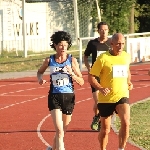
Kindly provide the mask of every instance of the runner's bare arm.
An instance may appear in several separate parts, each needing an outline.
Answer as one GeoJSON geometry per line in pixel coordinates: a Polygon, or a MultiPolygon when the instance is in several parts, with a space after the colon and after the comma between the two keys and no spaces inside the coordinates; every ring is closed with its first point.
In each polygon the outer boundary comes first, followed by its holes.
{"type": "Polygon", "coordinates": [[[134,89],[133,88],[133,85],[131,81],[131,73],[129,68],[128,73],[128,77],[127,82],[129,87],[127,88],[130,90],[134,89]]]}
{"type": "Polygon", "coordinates": [[[96,80],[96,76],[92,75],[93,74],[88,74],[88,80],[91,85],[95,88],[97,89],[105,96],[109,93],[110,93],[111,88],[107,88],[106,86],[106,88],[101,86],[101,84],[96,80]]]}
{"type": "Polygon", "coordinates": [[[128,83],[131,82],[131,73],[129,68],[128,73],[128,83]]]}
{"type": "Polygon", "coordinates": [[[40,85],[41,83],[41,85],[45,83],[46,81],[47,80],[43,80],[42,77],[45,71],[48,67],[49,62],[49,58],[45,58],[45,59],[42,65],[38,70],[37,73],[37,78],[40,85]]]}
{"type": "Polygon", "coordinates": [[[72,77],[75,82],[81,86],[85,83],[84,82],[81,72],[79,68],[79,65],[76,58],[72,57],[72,69],[70,68],[68,68],[68,71],[69,73],[72,77]]]}
{"type": "Polygon", "coordinates": [[[91,68],[91,67],[88,60],[88,56],[85,56],[84,54],[84,63],[88,71],[89,72],[91,68]]]}

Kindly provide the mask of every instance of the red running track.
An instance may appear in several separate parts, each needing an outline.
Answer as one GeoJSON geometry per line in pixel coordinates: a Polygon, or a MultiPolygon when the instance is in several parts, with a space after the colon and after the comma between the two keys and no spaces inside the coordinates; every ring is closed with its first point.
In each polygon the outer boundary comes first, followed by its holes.
{"type": "MultiPolygon", "coordinates": [[[[55,132],[53,124],[47,106],[47,94],[49,89],[49,85],[48,83],[42,86],[37,83],[36,77],[25,77],[27,78],[10,79],[4,80],[0,80],[0,138],[0,150],[46,150],[47,146],[52,144],[53,137],[55,132]]],[[[83,87],[81,87],[75,84],[76,101],[76,105],[73,114],[72,121],[69,126],[68,131],[65,138],[65,144],[66,150],[99,150],[98,136],[98,132],[91,131],[90,126],[92,120],[93,114],[92,107],[93,103],[91,91],[89,83],[87,81],[87,76],[86,72],[83,72],[85,83],[83,87]]],[[[150,97],[150,76],[147,75],[147,72],[150,68],[150,64],[141,64],[143,65],[132,66],[131,69],[132,77],[132,81],[134,85],[134,89],[130,92],[130,102],[134,103],[143,99],[150,97]]],[[[112,129],[109,135],[109,141],[108,145],[107,150],[117,150],[118,146],[118,141],[116,133],[112,129]]],[[[141,149],[128,143],[127,142],[126,150],[139,150],[141,149]]],[[[47,74],[44,79],[49,79],[47,74]]]]}

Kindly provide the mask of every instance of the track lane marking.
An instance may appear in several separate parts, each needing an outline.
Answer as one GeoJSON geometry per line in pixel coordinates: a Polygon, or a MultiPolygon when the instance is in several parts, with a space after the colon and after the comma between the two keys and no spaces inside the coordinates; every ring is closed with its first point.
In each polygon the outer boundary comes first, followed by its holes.
{"type": "MultiPolygon", "coordinates": [[[[47,118],[51,116],[51,114],[48,114],[48,115],[44,117],[38,125],[37,128],[37,134],[39,138],[47,147],[51,147],[51,146],[43,137],[40,131],[41,128],[43,124],[46,120],[47,118]]],[[[88,99],[81,100],[77,102],[76,103],[76,104],[87,101],[93,99],[91,98],[86,98],[88,99]]]]}

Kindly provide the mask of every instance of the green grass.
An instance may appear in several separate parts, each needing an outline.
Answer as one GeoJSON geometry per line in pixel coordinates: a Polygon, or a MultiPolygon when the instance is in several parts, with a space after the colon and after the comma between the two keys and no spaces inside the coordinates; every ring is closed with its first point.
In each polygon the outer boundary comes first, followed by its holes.
{"type": "MultiPolygon", "coordinates": [[[[26,58],[24,58],[24,55],[22,51],[18,51],[18,57],[14,51],[10,53],[9,51],[9,53],[5,51],[3,51],[3,52],[0,56],[0,70],[1,74],[3,72],[18,72],[31,70],[35,70],[41,66],[43,61],[45,58],[50,56],[50,55],[55,53],[55,51],[51,51],[40,53],[38,53],[28,52],[28,57],[26,58]]],[[[71,53],[74,57],[79,58],[79,51],[75,52],[73,50],[69,50],[68,53],[71,53]]]]}
{"type": "MultiPolygon", "coordinates": [[[[131,116],[130,133],[130,140],[139,145],[140,146],[144,147],[146,150],[150,150],[150,100],[147,100],[149,101],[138,103],[136,104],[131,107],[131,116]]],[[[119,129],[120,123],[118,117],[117,118],[116,123],[117,129],[119,129]]]]}

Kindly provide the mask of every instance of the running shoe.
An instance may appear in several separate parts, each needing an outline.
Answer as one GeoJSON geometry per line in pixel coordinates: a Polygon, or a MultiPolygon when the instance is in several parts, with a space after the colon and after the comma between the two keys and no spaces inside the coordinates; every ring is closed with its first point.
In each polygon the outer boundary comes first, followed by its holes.
{"type": "Polygon", "coordinates": [[[99,119],[100,121],[100,116],[99,115],[95,115],[93,118],[93,120],[91,126],[92,131],[93,130],[100,131],[100,126],[101,128],[100,123],[99,119]]]}
{"type": "Polygon", "coordinates": [[[47,147],[47,149],[45,150],[52,150],[52,147],[47,147]]]}

